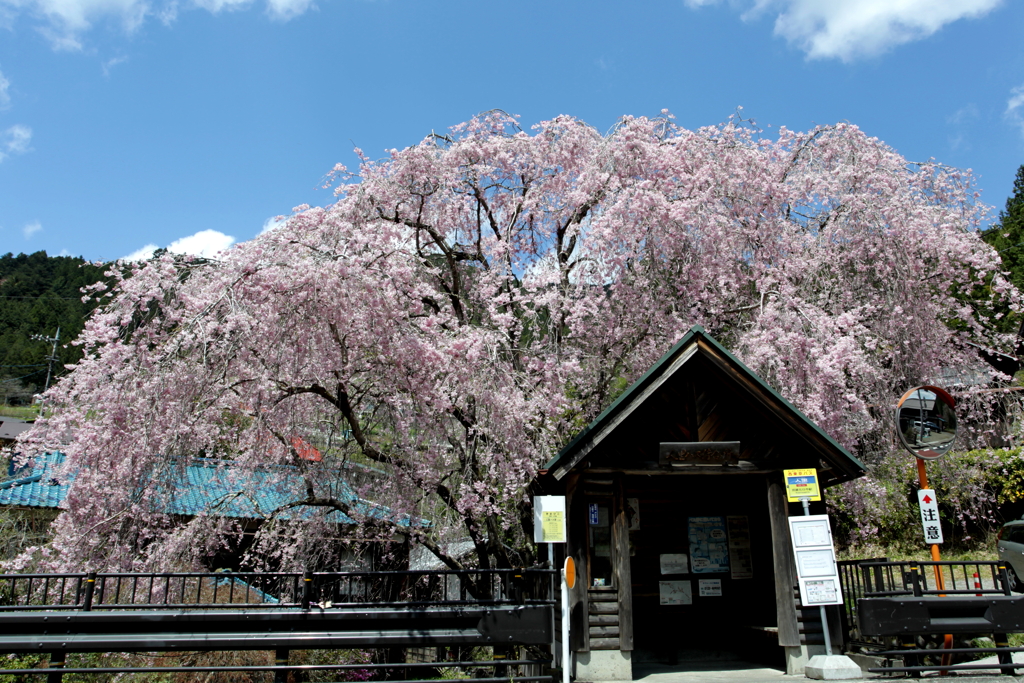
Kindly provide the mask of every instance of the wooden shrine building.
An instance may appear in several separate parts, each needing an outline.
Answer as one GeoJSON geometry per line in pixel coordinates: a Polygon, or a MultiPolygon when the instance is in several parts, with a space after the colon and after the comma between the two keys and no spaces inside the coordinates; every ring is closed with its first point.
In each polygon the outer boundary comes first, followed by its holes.
{"type": "MultiPolygon", "coordinates": [[[[787,504],[782,470],[814,467],[824,488],[864,475],[862,464],[699,327],[695,327],[547,465],[538,480],[546,494],[566,496],[568,543],[564,546],[578,564],[578,581],[570,596],[572,640],[578,681],[631,680],[633,656],[673,661],[684,651],[742,648],[744,640],[777,636],[789,671],[800,672],[810,653],[798,630],[795,571],[786,517],[802,513],[799,503],[787,504]]],[[[824,513],[823,503],[815,503],[812,512],[824,513]]]]}

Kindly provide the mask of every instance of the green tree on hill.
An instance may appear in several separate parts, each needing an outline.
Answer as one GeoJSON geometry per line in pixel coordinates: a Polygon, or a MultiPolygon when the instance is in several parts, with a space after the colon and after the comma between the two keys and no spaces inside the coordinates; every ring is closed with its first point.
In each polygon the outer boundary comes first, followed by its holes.
{"type": "Polygon", "coordinates": [[[61,342],[57,349],[58,363],[54,364],[55,375],[63,374],[64,365],[77,361],[81,356],[80,348],[69,344],[83,329],[86,316],[97,304],[92,301],[83,304],[81,288],[103,279],[106,266],[92,264],[79,257],[48,256],[44,250],[29,255],[8,253],[0,257],[0,390],[0,399],[11,398],[24,399],[25,395],[42,390],[46,377],[46,366],[52,345],[32,339],[32,335],[54,336],[59,326],[61,342]]]}
{"type": "MultiPolygon", "coordinates": [[[[1024,292],[1024,165],[1021,165],[1016,174],[1012,194],[1007,200],[1004,210],[1000,212],[998,223],[982,233],[982,239],[997,250],[1012,283],[1020,290],[1024,292]]],[[[997,325],[1001,331],[1008,332],[1016,331],[1020,327],[1022,319],[1020,314],[1011,313],[1006,307],[1001,311],[1004,315],[997,325]]]]}

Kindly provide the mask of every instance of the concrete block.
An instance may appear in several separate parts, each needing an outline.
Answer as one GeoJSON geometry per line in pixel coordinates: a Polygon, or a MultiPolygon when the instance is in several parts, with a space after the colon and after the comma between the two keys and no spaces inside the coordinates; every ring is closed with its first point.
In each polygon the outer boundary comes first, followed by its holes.
{"type": "Polygon", "coordinates": [[[576,680],[589,682],[606,681],[632,681],[633,677],[632,671],[631,652],[625,652],[617,650],[593,650],[593,651],[576,654],[576,680]]]}
{"type": "Polygon", "coordinates": [[[811,658],[818,655],[824,655],[826,651],[823,645],[808,645],[804,644],[799,646],[788,646],[784,648],[786,667],[786,674],[791,675],[800,675],[804,673],[804,668],[811,658]]]}
{"type": "Polygon", "coordinates": [[[848,657],[844,655],[817,655],[812,657],[805,667],[804,672],[806,677],[817,680],[851,680],[863,678],[863,673],[859,666],[848,657]]]}

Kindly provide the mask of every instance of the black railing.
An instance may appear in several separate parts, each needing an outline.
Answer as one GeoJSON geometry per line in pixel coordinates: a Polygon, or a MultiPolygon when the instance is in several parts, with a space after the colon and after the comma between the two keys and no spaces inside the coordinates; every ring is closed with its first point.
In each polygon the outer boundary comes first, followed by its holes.
{"type": "Polygon", "coordinates": [[[857,610],[857,600],[865,596],[875,583],[873,577],[860,567],[866,563],[878,564],[887,562],[888,558],[874,558],[870,559],[848,560],[837,562],[844,602],[841,612],[841,632],[843,636],[843,651],[850,651],[861,645],[881,645],[884,643],[879,639],[862,635],[859,630],[857,610]]]}
{"type": "Polygon", "coordinates": [[[47,683],[59,683],[64,673],[272,672],[277,683],[284,683],[289,673],[361,669],[395,679],[433,678],[452,669],[470,669],[471,678],[482,683],[552,681],[544,647],[551,642],[557,570],[540,568],[453,571],[184,573],[101,573],[0,575],[0,653],[49,653],[49,669],[0,670],[2,674],[47,675],[47,683]],[[241,651],[274,650],[277,665],[159,667],[132,665],[96,668],[68,667],[67,656],[74,652],[126,652],[241,651]],[[289,650],[369,648],[385,654],[373,664],[289,664],[289,650]],[[405,647],[454,648],[464,655],[478,648],[494,648],[495,661],[443,661],[415,664],[404,661],[405,647]],[[532,649],[533,659],[516,659],[521,645],[532,649]],[[54,628],[55,611],[60,613],[58,630],[54,628]]]}
{"type": "Polygon", "coordinates": [[[551,588],[554,569],[530,568],[524,569],[364,572],[301,572],[131,573],[12,574],[0,575],[0,611],[228,608],[318,608],[372,606],[461,605],[554,604],[551,588]]]}
{"type": "Polygon", "coordinates": [[[1012,584],[1009,579],[1005,563],[1000,561],[898,561],[894,562],[871,560],[857,562],[860,579],[863,583],[863,592],[859,597],[885,597],[907,595],[918,597],[929,595],[961,596],[1010,595],[1012,584]],[[942,578],[941,586],[939,580],[940,574],[942,578]]]}

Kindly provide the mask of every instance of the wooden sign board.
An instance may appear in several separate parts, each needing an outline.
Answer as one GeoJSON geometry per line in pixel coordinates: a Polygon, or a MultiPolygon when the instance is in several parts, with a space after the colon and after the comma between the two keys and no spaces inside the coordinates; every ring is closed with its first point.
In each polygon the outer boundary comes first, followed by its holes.
{"type": "Polygon", "coordinates": [[[674,466],[694,466],[735,465],[739,463],[740,449],[740,442],[736,441],[728,442],[660,442],[659,464],[674,466]]]}

